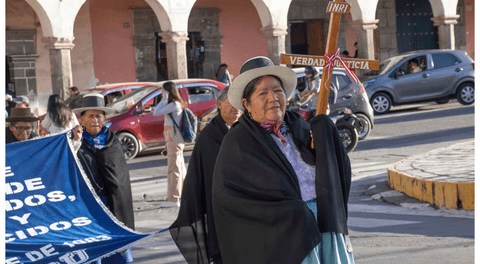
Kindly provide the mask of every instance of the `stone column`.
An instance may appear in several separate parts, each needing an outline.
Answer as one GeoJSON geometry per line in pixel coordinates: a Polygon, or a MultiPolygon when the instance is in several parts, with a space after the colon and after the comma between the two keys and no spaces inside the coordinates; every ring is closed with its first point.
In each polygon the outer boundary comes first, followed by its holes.
{"type": "Polygon", "coordinates": [[[162,42],[166,43],[168,75],[168,79],[184,79],[188,78],[187,58],[186,53],[186,42],[188,39],[188,33],[183,31],[177,32],[163,32],[158,34],[162,37],[162,42]]]}
{"type": "MultiPolygon", "coordinates": [[[[222,62],[221,59],[221,49],[222,45],[221,40],[222,36],[218,35],[206,35],[201,37],[204,41],[205,49],[203,65],[203,74],[204,78],[215,79],[216,70],[222,62]]],[[[226,60],[227,65],[230,64],[226,60]]]]}
{"type": "Polygon", "coordinates": [[[288,27],[284,27],[278,26],[277,27],[271,26],[261,28],[261,30],[268,41],[268,56],[276,66],[280,64],[280,53],[285,53],[285,36],[287,35],[288,31],[287,32],[288,27]]]}
{"type": "Polygon", "coordinates": [[[450,16],[445,16],[435,17],[431,19],[434,23],[434,26],[438,26],[439,46],[440,49],[447,49],[454,50],[455,48],[455,38],[454,25],[458,24],[457,19],[461,16],[457,15],[454,15],[450,16]]]}
{"type": "Polygon", "coordinates": [[[73,83],[72,78],[71,53],[70,52],[74,46],[73,41],[74,37],[57,38],[55,37],[46,37],[41,40],[46,44],[45,48],[49,49],[50,61],[52,84],[52,89],[54,94],[58,94],[63,100],[67,99],[69,95],[68,92],[68,88],[72,86],[73,83]]]}
{"type": "Polygon", "coordinates": [[[377,28],[377,23],[380,21],[378,20],[368,21],[358,20],[353,22],[352,25],[357,31],[358,53],[358,57],[362,59],[366,59],[373,60],[375,59],[375,43],[373,30],[377,28]]]}

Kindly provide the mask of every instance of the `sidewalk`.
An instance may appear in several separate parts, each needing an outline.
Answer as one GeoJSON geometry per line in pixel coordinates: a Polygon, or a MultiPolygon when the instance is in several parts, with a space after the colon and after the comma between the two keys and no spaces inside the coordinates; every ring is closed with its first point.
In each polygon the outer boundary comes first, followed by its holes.
{"type": "Polygon", "coordinates": [[[474,164],[475,160],[475,141],[457,144],[447,147],[434,150],[424,154],[411,157],[394,164],[388,168],[388,182],[390,187],[406,194],[419,200],[427,202],[439,207],[444,207],[448,209],[457,209],[474,210],[474,184],[475,168],[474,164]]]}

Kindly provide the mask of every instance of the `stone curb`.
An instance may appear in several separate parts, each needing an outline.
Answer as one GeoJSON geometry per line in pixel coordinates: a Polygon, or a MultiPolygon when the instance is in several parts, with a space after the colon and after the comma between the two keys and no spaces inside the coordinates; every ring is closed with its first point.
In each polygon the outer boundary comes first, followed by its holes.
{"type": "Polygon", "coordinates": [[[474,197],[475,190],[474,187],[474,182],[452,182],[437,180],[431,180],[409,174],[403,171],[396,169],[396,166],[408,160],[418,157],[422,155],[410,157],[391,165],[388,169],[388,183],[390,187],[416,199],[427,202],[439,207],[444,207],[448,209],[461,209],[474,211],[475,202],[474,197]]]}

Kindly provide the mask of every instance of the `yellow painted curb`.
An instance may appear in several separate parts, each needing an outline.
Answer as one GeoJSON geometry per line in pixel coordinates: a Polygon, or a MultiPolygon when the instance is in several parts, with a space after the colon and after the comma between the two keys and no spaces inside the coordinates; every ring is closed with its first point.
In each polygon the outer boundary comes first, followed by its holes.
{"type": "Polygon", "coordinates": [[[456,182],[434,181],[414,176],[398,170],[394,168],[399,164],[411,158],[409,158],[391,165],[388,169],[388,183],[390,187],[422,201],[428,202],[437,206],[452,209],[462,209],[474,211],[474,182],[456,182]]]}

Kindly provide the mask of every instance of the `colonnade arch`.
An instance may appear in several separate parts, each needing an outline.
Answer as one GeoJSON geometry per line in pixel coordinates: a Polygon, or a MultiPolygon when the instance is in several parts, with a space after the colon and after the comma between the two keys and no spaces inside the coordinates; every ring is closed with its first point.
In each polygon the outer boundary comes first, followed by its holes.
{"type": "MultiPolygon", "coordinates": [[[[55,0],[54,5],[51,0],[24,0],[35,12],[40,22],[46,49],[48,49],[50,58],[50,66],[53,92],[67,97],[67,88],[73,85],[70,52],[74,47],[74,30],[75,20],[81,8],[85,3],[98,0],[77,0],[63,1],[55,0]]],[[[194,7],[200,0],[185,0],[181,1],[159,0],[142,0],[154,13],[160,27],[159,34],[167,47],[168,75],[169,79],[188,77],[187,70],[186,48],[185,44],[188,40],[189,18],[194,7]]],[[[288,33],[289,23],[289,12],[296,0],[244,0],[250,2],[254,7],[260,20],[260,32],[266,40],[266,50],[269,56],[277,65],[279,62],[279,54],[290,50],[289,41],[286,37],[288,33]]],[[[371,59],[379,58],[379,51],[373,49],[378,43],[373,33],[384,18],[377,15],[379,0],[345,0],[352,6],[349,20],[342,25],[344,33],[347,31],[346,27],[352,28],[359,43],[359,57],[371,59]]],[[[456,8],[459,0],[429,0],[434,14],[433,21],[439,29],[440,48],[455,48],[454,27],[458,19],[456,8]]],[[[329,0],[313,0],[311,1],[299,1],[303,5],[312,1],[321,8],[317,13],[323,13],[329,0]]],[[[215,52],[221,52],[221,36],[217,36],[215,42],[216,47],[215,52]]],[[[324,15],[323,35],[325,38],[329,14],[324,15]]],[[[339,41],[339,45],[346,45],[344,40],[339,41]]],[[[312,10],[305,10],[303,14],[308,14],[312,10]]],[[[394,2],[396,0],[380,0],[394,2]]],[[[223,10],[219,10],[220,16],[223,10]]]]}

